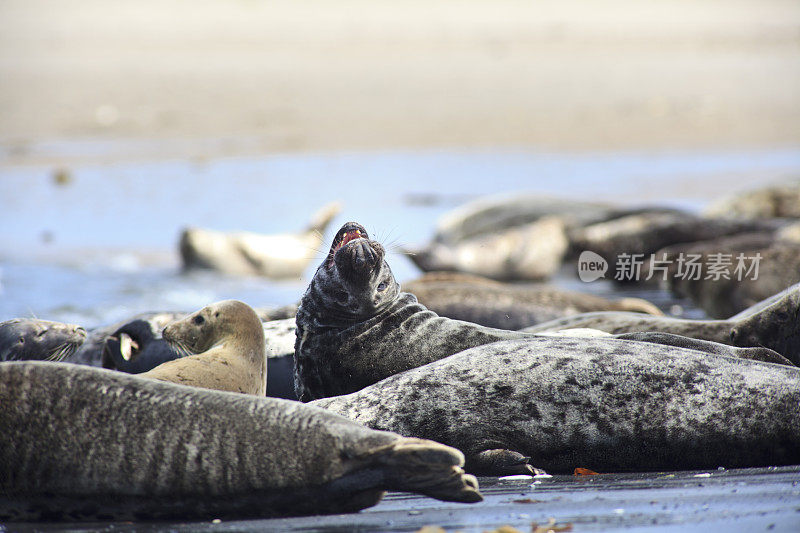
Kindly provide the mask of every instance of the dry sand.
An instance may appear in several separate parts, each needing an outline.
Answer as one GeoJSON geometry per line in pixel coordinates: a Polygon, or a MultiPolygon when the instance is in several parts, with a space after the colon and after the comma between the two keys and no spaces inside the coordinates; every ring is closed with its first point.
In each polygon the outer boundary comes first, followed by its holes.
{"type": "Polygon", "coordinates": [[[800,4],[797,0],[499,1],[258,1],[254,0],[116,1],[1,0],[0,5],[0,145],[5,163],[27,162],[43,155],[29,146],[53,140],[104,139],[153,142],[152,148],[211,157],[225,153],[459,147],[531,147],[549,149],[614,149],[752,147],[797,147],[800,143],[800,4]]]}

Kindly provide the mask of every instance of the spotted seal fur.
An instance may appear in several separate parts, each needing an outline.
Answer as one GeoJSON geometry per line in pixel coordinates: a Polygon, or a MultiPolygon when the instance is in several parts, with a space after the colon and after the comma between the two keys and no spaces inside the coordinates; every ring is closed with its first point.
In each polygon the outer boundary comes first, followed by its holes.
{"type": "Polygon", "coordinates": [[[488,450],[504,449],[529,458],[531,463],[552,473],[571,473],[576,466],[603,472],[683,470],[798,464],[800,457],[800,368],[738,359],[678,347],[609,338],[548,337],[507,340],[472,348],[438,361],[390,377],[360,391],[347,395],[317,400],[311,403],[374,428],[423,438],[431,437],[462,450],[467,458],[467,469],[488,450]]]}

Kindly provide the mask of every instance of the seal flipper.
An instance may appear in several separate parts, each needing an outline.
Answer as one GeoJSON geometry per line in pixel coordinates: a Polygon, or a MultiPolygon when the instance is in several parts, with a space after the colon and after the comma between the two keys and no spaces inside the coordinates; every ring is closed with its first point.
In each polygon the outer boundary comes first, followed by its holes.
{"type": "Polygon", "coordinates": [[[363,457],[382,471],[385,486],[391,490],[420,493],[440,500],[470,503],[482,501],[476,477],[463,472],[464,456],[458,450],[432,441],[413,438],[402,438],[392,443],[371,451],[363,457]]]}
{"type": "Polygon", "coordinates": [[[544,471],[529,464],[530,457],[525,456],[515,451],[499,448],[495,449],[484,450],[468,457],[466,468],[469,472],[480,475],[507,475],[524,474],[531,475],[544,474],[544,471]]]}
{"type": "Polygon", "coordinates": [[[659,332],[637,332],[614,335],[616,339],[630,340],[690,349],[716,355],[726,355],[746,359],[792,366],[796,366],[793,362],[775,351],[765,347],[759,347],[737,348],[710,341],[696,339],[675,334],[659,332]]]}

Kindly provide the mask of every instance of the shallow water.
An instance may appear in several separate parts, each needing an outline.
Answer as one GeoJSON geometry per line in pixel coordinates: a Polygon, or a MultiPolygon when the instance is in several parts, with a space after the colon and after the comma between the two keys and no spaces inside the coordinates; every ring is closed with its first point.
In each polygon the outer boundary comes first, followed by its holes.
{"type": "MultiPolygon", "coordinates": [[[[93,327],[152,310],[193,310],[218,299],[239,298],[255,306],[284,305],[298,300],[322,255],[322,250],[301,280],[277,282],[258,278],[232,278],[208,272],[181,274],[176,246],[181,227],[192,225],[222,230],[244,230],[271,233],[298,231],[306,225],[314,211],[336,199],[345,205],[324,236],[327,243],[343,221],[358,220],[391,250],[389,261],[400,282],[418,276],[415,266],[399,253],[398,246],[424,243],[431,236],[437,217],[461,203],[486,194],[526,191],[581,200],[600,200],[628,204],[659,204],[695,209],[731,191],[754,187],[774,179],[800,175],[800,150],[688,152],[566,153],[489,150],[282,155],[191,160],[162,159],[150,161],[74,164],[67,170],[68,182],[60,186],[54,178],[54,166],[5,166],[0,169],[0,320],[30,315],[93,327]]],[[[66,142],[42,147],[51,156],[99,151],[105,145],[66,142]]],[[[568,274],[556,281],[563,286],[603,293],[613,290],[605,283],[582,284],[568,274]]],[[[671,302],[666,295],[645,294],[665,306],[671,302]]],[[[0,152],[0,162],[9,162],[0,152]]]]}

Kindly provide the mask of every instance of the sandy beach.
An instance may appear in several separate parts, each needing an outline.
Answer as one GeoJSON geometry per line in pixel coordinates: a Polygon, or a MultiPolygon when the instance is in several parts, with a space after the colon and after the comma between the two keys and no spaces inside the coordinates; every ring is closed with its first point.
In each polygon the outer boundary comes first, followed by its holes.
{"type": "Polygon", "coordinates": [[[6,0],[0,4],[0,145],[5,163],[15,164],[47,159],[47,150],[31,148],[52,141],[84,139],[150,143],[142,154],[209,157],[237,153],[474,147],[503,147],[582,150],[691,148],[792,147],[800,145],[800,3],[790,0],[746,1],[707,0],[490,2],[482,0],[465,2],[277,1],[85,1],[6,0]]]}

